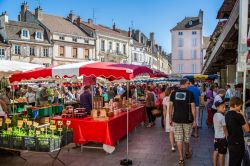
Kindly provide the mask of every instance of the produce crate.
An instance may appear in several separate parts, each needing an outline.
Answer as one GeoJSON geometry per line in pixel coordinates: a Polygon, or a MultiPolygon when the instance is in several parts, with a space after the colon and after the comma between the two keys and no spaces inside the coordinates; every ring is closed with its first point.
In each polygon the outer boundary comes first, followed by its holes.
{"type": "Polygon", "coordinates": [[[49,112],[48,108],[42,108],[40,109],[39,110],[39,117],[44,117],[49,116],[49,112]]]}
{"type": "Polygon", "coordinates": [[[11,148],[18,149],[25,149],[24,145],[24,141],[22,136],[12,136],[10,140],[11,140],[11,146],[10,144],[11,148]]]}
{"type": "Polygon", "coordinates": [[[48,108],[48,116],[51,116],[53,114],[52,109],[52,107],[48,107],[47,110],[48,108]]]}
{"type": "Polygon", "coordinates": [[[62,147],[67,145],[71,143],[73,143],[73,137],[74,139],[73,131],[66,131],[68,132],[64,132],[62,136],[62,146],[61,144],[62,147]]]}
{"type": "Polygon", "coordinates": [[[28,137],[23,137],[23,141],[24,149],[35,151],[36,149],[36,138],[34,137],[30,137],[26,136],[28,137]]]}
{"type": "Polygon", "coordinates": [[[37,138],[36,141],[36,150],[42,152],[50,152],[55,151],[60,149],[61,139],[60,137],[56,138],[37,138]]]}
{"type": "Polygon", "coordinates": [[[11,136],[9,135],[5,135],[1,133],[0,136],[0,146],[3,147],[10,148],[11,146],[11,136]]]}
{"type": "Polygon", "coordinates": [[[39,117],[39,110],[32,110],[31,118],[32,117],[34,119],[40,118],[39,117]]]}

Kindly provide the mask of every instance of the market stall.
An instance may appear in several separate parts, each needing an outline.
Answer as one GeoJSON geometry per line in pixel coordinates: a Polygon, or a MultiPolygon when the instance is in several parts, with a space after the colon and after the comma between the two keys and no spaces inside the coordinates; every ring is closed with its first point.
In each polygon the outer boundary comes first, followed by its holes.
{"type": "MultiPolygon", "coordinates": [[[[127,134],[126,130],[126,126],[129,125],[129,131],[131,131],[139,124],[144,121],[146,116],[144,107],[138,107],[138,104],[136,104],[130,100],[125,100],[123,97],[123,101],[113,102],[110,103],[104,108],[102,104],[98,109],[92,110],[92,116],[86,116],[86,114],[80,114],[85,112],[84,110],[76,108],[70,108],[70,106],[63,111],[63,116],[54,119],[60,119],[67,123],[69,120],[70,126],[74,131],[74,142],[77,143],[84,144],[90,141],[98,142],[103,143],[104,147],[109,147],[109,152],[113,152],[116,144],[121,138],[127,134]],[[121,108],[113,109],[113,106],[122,102],[123,107],[121,108]],[[127,115],[129,115],[130,123],[126,122],[127,115]],[[95,130],[97,126],[101,130],[95,130]],[[134,108],[131,108],[132,104],[134,108]]],[[[85,77],[102,77],[112,81],[122,79],[126,80],[126,82],[133,79],[137,76],[142,75],[153,75],[153,71],[145,66],[141,66],[126,64],[119,64],[104,62],[81,62],[83,63],[70,64],[53,67],[51,67],[29,71],[21,72],[11,75],[10,79],[10,83],[14,83],[27,80],[43,78],[64,78],[84,76],[85,77]]],[[[36,115],[40,115],[40,111],[36,111],[36,115]]],[[[33,114],[33,111],[30,112],[33,114]]],[[[48,114],[50,114],[50,110],[48,114]]]]}

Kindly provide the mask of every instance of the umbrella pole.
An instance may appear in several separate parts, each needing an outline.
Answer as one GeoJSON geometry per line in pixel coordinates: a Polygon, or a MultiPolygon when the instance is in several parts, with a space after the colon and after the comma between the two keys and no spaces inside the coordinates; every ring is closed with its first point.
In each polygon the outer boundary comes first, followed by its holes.
{"type": "MultiPolygon", "coordinates": [[[[127,109],[127,143],[126,141],[127,147],[126,154],[126,158],[120,161],[120,165],[127,166],[132,165],[132,160],[128,159],[129,150],[128,146],[128,142],[129,134],[128,136],[129,132],[129,107],[127,107],[126,111],[127,109]]],[[[127,82],[127,97],[129,97],[129,92],[128,94],[129,86],[129,82],[127,82]]]]}
{"type": "Polygon", "coordinates": [[[14,85],[12,85],[12,107],[14,115],[15,115],[15,113],[14,106],[15,108],[14,101],[14,97],[15,99],[14,92],[14,85]]]}

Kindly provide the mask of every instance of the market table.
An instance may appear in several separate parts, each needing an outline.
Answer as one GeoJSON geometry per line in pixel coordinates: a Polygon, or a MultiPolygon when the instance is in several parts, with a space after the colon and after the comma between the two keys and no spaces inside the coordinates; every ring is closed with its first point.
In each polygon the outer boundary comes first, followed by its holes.
{"type": "MultiPolygon", "coordinates": [[[[85,144],[89,142],[94,142],[101,143],[105,146],[112,147],[114,148],[119,140],[127,134],[127,114],[126,112],[122,112],[112,117],[111,117],[107,120],[101,121],[97,120],[93,120],[90,116],[82,119],[74,118],[66,118],[56,117],[51,119],[56,121],[61,120],[66,124],[66,121],[71,121],[71,125],[68,127],[73,129],[74,135],[74,143],[79,144],[85,144]]],[[[131,108],[129,111],[129,132],[134,131],[132,130],[141,123],[145,121],[146,119],[146,115],[145,106],[140,106],[135,108],[131,108]]]]}

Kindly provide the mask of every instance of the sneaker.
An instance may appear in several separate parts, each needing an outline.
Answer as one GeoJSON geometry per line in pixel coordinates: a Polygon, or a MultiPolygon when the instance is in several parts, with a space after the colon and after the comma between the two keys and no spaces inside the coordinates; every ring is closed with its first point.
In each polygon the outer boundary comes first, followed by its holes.
{"type": "Polygon", "coordinates": [[[175,148],[173,146],[171,149],[172,152],[175,152],[175,148]]]}
{"type": "Polygon", "coordinates": [[[185,166],[185,161],[183,160],[179,160],[178,164],[180,165],[178,166],[185,166]]]}

